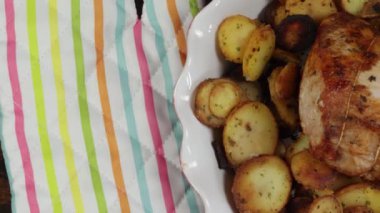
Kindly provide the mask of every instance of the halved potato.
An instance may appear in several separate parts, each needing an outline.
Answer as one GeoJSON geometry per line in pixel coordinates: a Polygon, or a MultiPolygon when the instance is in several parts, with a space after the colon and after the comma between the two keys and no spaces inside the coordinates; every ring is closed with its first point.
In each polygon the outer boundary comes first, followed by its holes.
{"type": "MultiPolygon", "coordinates": [[[[336,4],[335,6],[334,0],[287,0],[285,5],[285,9],[288,11],[289,15],[307,15],[311,16],[314,20],[318,22],[330,15],[336,13],[337,11],[336,4]]],[[[351,0],[354,1],[356,0],[351,0]]]]}
{"type": "Polygon", "coordinates": [[[362,10],[365,4],[368,0],[340,0],[340,4],[342,8],[344,11],[353,15],[359,15],[359,14],[362,10]]]}
{"type": "Polygon", "coordinates": [[[200,83],[197,87],[195,91],[195,95],[194,112],[195,115],[198,120],[205,125],[210,127],[215,128],[221,127],[224,123],[225,119],[219,118],[213,115],[210,110],[209,98],[212,90],[216,84],[217,81],[222,81],[224,80],[208,79],[200,83]]]}
{"type": "Polygon", "coordinates": [[[227,116],[230,112],[236,105],[240,103],[243,98],[243,92],[239,86],[238,84],[233,81],[230,80],[226,81],[228,80],[220,82],[215,83],[215,85],[212,89],[210,93],[209,100],[209,105],[211,113],[215,116],[219,118],[226,118],[227,116]]]}
{"type": "Polygon", "coordinates": [[[254,81],[258,79],[262,74],[267,63],[271,57],[275,47],[275,34],[273,30],[269,25],[264,25],[266,26],[261,26],[254,30],[252,33],[244,51],[243,60],[243,75],[247,81],[254,81]]]}
{"type": "Polygon", "coordinates": [[[380,212],[380,189],[370,184],[364,183],[360,183],[358,184],[354,184],[346,187],[338,191],[335,196],[339,201],[342,205],[344,209],[351,207],[358,206],[364,206],[369,208],[375,212],[380,212]]]}
{"type": "Polygon", "coordinates": [[[248,17],[241,15],[235,15],[226,18],[219,26],[217,34],[217,39],[219,48],[226,60],[231,61],[237,63],[242,63],[243,53],[246,45],[252,33],[260,24],[257,20],[252,20],[248,17]]]}
{"type": "Polygon", "coordinates": [[[305,151],[300,152],[292,157],[290,164],[292,173],[297,182],[301,184],[308,189],[326,189],[335,182],[338,177],[339,179],[339,174],[324,163],[318,160],[311,155],[308,150],[303,150],[305,151]]]}
{"type": "Polygon", "coordinates": [[[352,207],[348,207],[343,209],[343,213],[375,213],[372,209],[366,206],[350,206],[352,207]]]}
{"type": "Polygon", "coordinates": [[[286,151],[286,158],[290,163],[291,158],[296,154],[302,151],[310,149],[309,148],[309,140],[307,136],[303,134],[302,133],[298,139],[297,137],[297,139],[294,143],[290,144],[286,151]]]}
{"type": "Polygon", "coordinates": [[[262,90],[259,82],[255,81],[256,82],[239,81],[237,83],[243,91],[244,95],[244,96],[247,100],[254,101],[260,101],[262,98],[262,90]]]}
{"type": "Polygon", "coordinates": [[[233,181],[232,192],[234,202],[239,212],[280,212],[285,206],[291,193],[292,179],[288,167],[285,162],[276,156],[262,156],[260,157],[252,158],[238,167],[233,181]]]}
{"type": "Polygon", "coordinates": [[[312,203],[308,212],[311,213],[343,213],[343,209],[339,201],[333,196],[326,196],[315,199],[312,203]]]}
{"type": "Polygon", "coordinates": [[[270,110],[263,104],[259,102],[248,101],[236,107],[228,116],[223,131],[223,142],[225,149],[227,158],[231,164],[236,167],[243,162],[253,157],[265,154],[273,154],[276,148],[278,140],[278,130],[276,122],[270,110]]]}

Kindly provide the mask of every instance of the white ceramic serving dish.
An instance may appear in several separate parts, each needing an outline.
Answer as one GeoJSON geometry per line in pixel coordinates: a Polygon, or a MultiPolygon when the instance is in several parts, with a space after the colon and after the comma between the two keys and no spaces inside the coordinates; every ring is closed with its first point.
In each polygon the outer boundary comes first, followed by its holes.
{"type": "Polygon", "coordinates": [[[257,17],[259,13],[268,2],[268,0],[214,0],[197,15],[193,21],[189,31],[187,43],[188,51],[187,60],[183,71],[176,85],[174,96],[174,102],[177,114],[182,124],[183,132],[183,139],[180,158],[183,171],[189,182],[199,194],[204,204],[205,212],[211,213],[216,212],[220,213],[229,212],[234,212],[227,196],[230,190],[229,186],[226,186],[226,176],[224,172],[218,168],[217,163],[211,143],[213,138],[211,129],[201,124],[196,118],[193,113],[193,94],[196,87],[201,81],[207,78],[220,77],[227,65],[218,52],[216,44],[216,33],[218,26],[224,18],[231,15],[240,14],[253,18],[257,17]]]}

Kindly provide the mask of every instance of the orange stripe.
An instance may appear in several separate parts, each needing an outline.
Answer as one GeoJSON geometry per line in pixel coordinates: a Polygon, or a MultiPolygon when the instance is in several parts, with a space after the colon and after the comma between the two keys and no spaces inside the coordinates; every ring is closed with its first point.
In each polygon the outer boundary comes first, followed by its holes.
{"type": "Polygon", "coordinates": [[[186,43],[185,35],[183,30],[180,17],[177,10],[176,1],[174,0],[167,0],[167,4],[171,20],[175,31],[177,44],[179,48],[179,52],[182,63],[183,64],[185,63],[186,59],[186,54],[187,50],[186,43]]]}
{"type": "Polygon", "coordinates": [[[130,212],[129,204],[126,192],[120,163],[119,152],[114,129],[113,124],[111,110],[109,101],[108,92],[105,73],[105,68],[103,56],[104,43],[103,40],[103,7],[102,0],[94,0],[95,18],[95,43],[97,62],[97,70],[98,84],[100,96],[101,105],[102,105],[104,123],[111,156],[113,173],[115,181],[117,188],[119,199],[122,212],[130,212]]]}

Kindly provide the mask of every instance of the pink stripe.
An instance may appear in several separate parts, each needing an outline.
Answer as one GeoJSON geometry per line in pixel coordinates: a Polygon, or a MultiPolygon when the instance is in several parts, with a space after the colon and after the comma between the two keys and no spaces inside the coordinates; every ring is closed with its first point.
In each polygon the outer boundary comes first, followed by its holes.
{"type": "Polygon", "coordinates": [[[142,79],[143,83],[143,88],[145,104],[146,111],[149,125],[155,149],[155,156],[157,161],[160,180],[164,199],[167,212],[175,212],[175,207],[171,191],[170,180],[169,182],[168,171],[166,161],[164,157],[165,155],[156,114],[154,107],[154,101],[151,83],[149,69],[146,57],[144,51],[142,43],[142,34],[141,23],[138,19],[134,27],[134,31],[135,43],[139,65],[142,79]]]}
{"type": "Polygon", "coordinates": [[[7,35],[7,56],[9,76],[11,84],[13,96],[15,119],[15,128],[23,166],[24,172],[27,197],[30,209],[30,212],[34,213],[39,212],[39,208],[36,196],[35,185],[33,170],[31,163],[29,150],[25,135],[24,124],[24,117],[22,108],[22,98],[20,86],[16,61],[16,40],[14,24],[14,9],[13,0],[5,0],[6,25],[7,35]]]}

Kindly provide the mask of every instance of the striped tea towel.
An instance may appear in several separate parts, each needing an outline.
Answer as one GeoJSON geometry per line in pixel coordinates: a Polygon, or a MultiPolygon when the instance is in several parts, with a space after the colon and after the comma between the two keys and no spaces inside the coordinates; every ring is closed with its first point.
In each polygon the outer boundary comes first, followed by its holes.
{"type": "Polygon", "coordinates": [[[0,80],[0,134],[11,187],[12,199],[12,211],[17,212],[197,212],[203,212],[202,204],[181,173],[179,165],[179,153],[182,137],[181,127],[175,114],[172,97],[174,85],[181,72],[186,56],[186,32],[192,20],[203,4],[201,0],[145,0],[142,18],[137,18],[134,0],[0,0],[0,80]]]}

